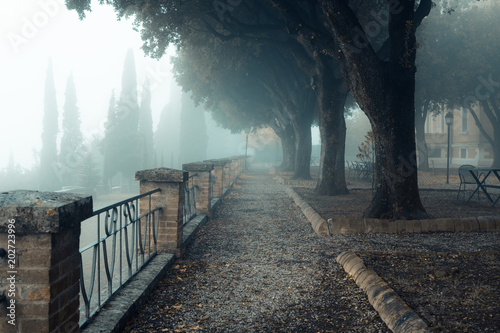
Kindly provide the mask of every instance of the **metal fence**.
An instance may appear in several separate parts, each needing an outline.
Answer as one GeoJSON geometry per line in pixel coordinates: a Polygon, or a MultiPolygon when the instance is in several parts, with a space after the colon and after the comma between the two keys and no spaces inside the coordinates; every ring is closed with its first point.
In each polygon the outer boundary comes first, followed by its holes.
{"type": "Polygon", "coordinates": [[[87,223],[85,227],[95,240],[80,249],[80,294],[84,305],[80,312],[80,326],[84,327],[90,317],[94,315],[118,289],[133,276],[156,254],[159,217],[161,208],[151,208],[151,195],[162,190],[157,189],[152,191],[130,198],[100,209],[94,212],[92,218],[81,223],[87,223]],[[139,215],[139,199],[148,197],[148,210],[143,214],[139,215]]]}
{"type": "Polygon", "coordinates": [[[185,194],[184,215],[183,225],[187,224],[190,220],[196,216],[196,187],[194,184],[194,178],[198,176],[198,174],[191,174],[189,178],[188,182],[184,183],[185,189],[185,194]]]}

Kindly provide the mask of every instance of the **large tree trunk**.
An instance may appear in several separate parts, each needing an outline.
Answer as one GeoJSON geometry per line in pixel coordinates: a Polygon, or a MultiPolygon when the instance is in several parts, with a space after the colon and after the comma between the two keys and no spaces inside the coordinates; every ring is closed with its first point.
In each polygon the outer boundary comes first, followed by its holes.
{"type": "Polygon", "coordinates": [[[283,132],[283,135],[279,138],[281,138],[281,142],[283,154],[283,160],[280,169],[284,171],[294,171],[295,167],[296,150],[295,143],[295,136],[292,125],[288,125],[283,132]]]}
{"type": "Polygon", "coordinates": [[[320,74],[318,92],[319,118],[319,126],[321,141],[321,155],[318,181],[316,187],[315,192],[320,195],[326,195],[330,196],[344,194],[348,193],[345,177],[345,153],[346,125],[344,115],[344,106],[348,91],[343,82],[330,76],[324,72],[324,74],[320,74]]]}
{"type": "MultiPolygon", "coordinates": [[[[418,174],[416,156],[414,91],[415,83],[415,70],[411,55],[403,54],[404,50],[415,45],[415,38],[414,34],[407,35],[401,25],[404,15],[392,19],[391,25],[398,25],[404,31],[396,31],[392,26],[392,35],[400,38],[393,38],[393,52],[401,51],[396,56],[392,56],[393,61],[389,62],[383,74],[385,77],[376,83],[380,90],[381,94],[372,94],[378,90],[375,86],[367,85],[358,90],[358,97],[371,96],[368,103],[364,102],[364,109],[371,121],[374,132],[376,160],[375,173],[375,193],[369,206],[364,213],[364,217],[371,218],[402,219],[416,219],[429,218],[420,200],[418,185],[418,174]],[[403,57],[408,57],[406,65],[403,57]],[[402,35],[406,35],[407,40],[402,35]]],[[[404,19],[411,19],[410,15],[404,19]]]]}
{"type": "MultiPolygon", "coordinates": [[[[390,13],[389,27],[390,53],[387,60],[381,60],[369,43],[360,43],[369,40],[365,35],[359,36],[363,30],[356,16],[345,1],[319,1],[328,17],[330,25],[339,45],[337,56],[340,62],[342,72],[350,89],[359,105],[369,118],[374,132],[376,160],[375,171],[375,192],[371,202],[363,215],[367,218],[404,219],[419,219],[428,217],[421,202],[418,187],[416,160],[414,92],[415,84],[415,59],[416,51],[415,28],[420,22],[414,18],[414,0],[405,0],[400,2],[398,7],[390,13]]],[[[419,14],[423,15],[430,10],[430,1],[420,1],[419,14]]]]}
{"type": "Polygon", "coordinates": [[[277,114],[282,121],[279,121],[277,118],[270,122],[269,125],[280,139],[281,143],[282,153],[282,162],[278,169],[285,171],[294,171],[296,151],[295,142],[295,135],[293,127],[289,122],[284,120],[281,115],[277,113],[277,114]]]}
{"type": "Polygon", "coordinates": [[[311,126],[312,124],[312,112],[308,113],[302,113],[297,119],[293,121],[295,134],[296,143],[296,147],[295,166],[294,173],[291,179],[305,179],[307,180],[312,179],[310,173],[310,163],[312,148],[311,126]]]}
{"type": "Polygon", "coordinates": [[[423,105],[419,109],[416,113],[415,119],[416,131],[417,150],[418,156],[418,169],[421,171],[429,171],[428,152],[428,148],[426,143],[425,134],[425,125],[426,119],[428,115],[428,109],[429,101],[425,101],[423,105]]]}
{"type": "MultiPolygon", "coordinates": [[[[388,90],[384,100],[388,100],[389,105],[374,105],[379,110],[388,110],[389,112],[381,112],[371,119],[374,132],[376,161],[375,166],[375,193],[369,206],[364,213],[364,217],[373,218],[400,219],[419,219],[428,217],[420,199],[418,186],[414,122],[414,118],[412,112],[413,100],[403,84],[388,90]],[[399,110],[399,112],[390,112],[392,110],[399,110]]],[[[411,84],[408,79],[405,84],[411,84]]],[[[380,100],[378,104],[384,104],[380,100]]]]}

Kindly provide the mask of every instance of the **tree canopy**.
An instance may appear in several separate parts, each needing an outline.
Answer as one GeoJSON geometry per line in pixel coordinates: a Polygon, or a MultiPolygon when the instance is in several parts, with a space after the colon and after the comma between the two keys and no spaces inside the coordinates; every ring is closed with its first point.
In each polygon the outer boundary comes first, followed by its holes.
{"type": "MultiPolygon", "coordinates": [[[[169,44],[173,43],[182,48],[187,40],[196,48],[200,34],[211,36],[225,42],[231,41],[259,43],[284,50],[294,60],[294,64],[308,80],[309,88],[317,93],[313,96],[320,111],[320,129],[326,146],[322,146],[322,160],[336,166],[334,172],[343,175],[343,147],[345,143],[345,122],[343,114],[346,92],[340,88],[345,83],[361,108],[369,118],[373,128],[376,157],[375,179],[375,195],[364,216],[397,219],[413,219],[427,216],[419,198],[415,158],[414,116],[415,60],[417,49],[415,32],[431,9],[431,0],[377,1],[373,2],[353,1],[348,3],[342,0],[309,2],[277,0],[271,2],[263,0],[250,2],[237,1],[229,3],[199,1],[111,1],[105,1],[113,5],[119,17],[134,15],[137,28],[141,31],[145,52],[154,57],[161,57],[169,44]],[[339,95],[331,95],[332,90],[339,95]]],[[[82,18],[90,7],[90,0],[78,1],[68,1],[68,8],[75,8],[82,18]]],[[[294,126],[297,148],[308,136],[294,126]]],[[[289,103],[297,96],[289,95],[280,102],[284,110],[290,112],[289,103]]],[[[334,192],[342,192],[345,182],[340,176],[337,182],[330,182],[337,187],[334,192]]],[[[269,84],[281,73],[275,72],[264,83],[269,84]]],[[[333,172],[327,172],[322,176],[331,177],[333,172]]],[[[299,115],[310,116],[311,112],[304,112],[299,115]]],[[[290,120],[298,120],[298,114],[290,120]]],[[[304,119],[295,122],[303,123],[304,119]]]]}

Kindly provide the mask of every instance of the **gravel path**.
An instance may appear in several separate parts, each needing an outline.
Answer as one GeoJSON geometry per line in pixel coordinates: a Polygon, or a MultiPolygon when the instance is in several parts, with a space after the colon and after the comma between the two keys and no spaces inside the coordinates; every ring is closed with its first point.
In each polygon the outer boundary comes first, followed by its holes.
{"type": "Polygon", "coordinates": [[[317,236],[302,213],[287,196],[284,187],[276,182],[266,171],[251,171],[241,175],[216,211],[213,218],[198,233],[182,259],[178,260],[150,297],[149,301],[128,324],[124,332],[182,332],[186,331],[229,332],[388,332],[387,328],[373,309],[362,292],[335,261],[336,255],[345,250],[347,243],[341,239],[317,236]]]}

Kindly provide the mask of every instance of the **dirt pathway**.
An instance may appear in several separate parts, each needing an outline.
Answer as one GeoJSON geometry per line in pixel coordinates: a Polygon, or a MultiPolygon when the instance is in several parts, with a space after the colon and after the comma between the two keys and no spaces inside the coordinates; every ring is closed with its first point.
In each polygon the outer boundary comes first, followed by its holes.
{"type": "Polygon", "coordinates": [[[182,332],[187,331],[230,332],[389,332],[360,290],[335,261],[338,247],[333,238],[318,238],[303,215],[286,195],[283,186],[279,184],[265,171],[252,171],[241,175],[216,211],[214,217],[201,229],[181,260],[177,261],[136,317],[130,320],[125,332],[182,332]]]}

